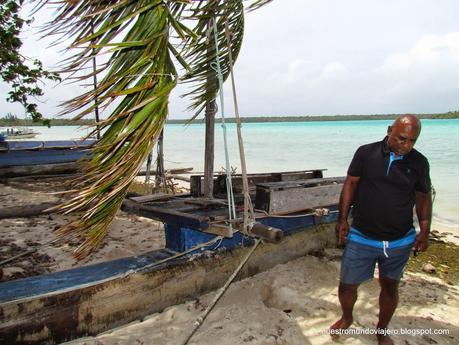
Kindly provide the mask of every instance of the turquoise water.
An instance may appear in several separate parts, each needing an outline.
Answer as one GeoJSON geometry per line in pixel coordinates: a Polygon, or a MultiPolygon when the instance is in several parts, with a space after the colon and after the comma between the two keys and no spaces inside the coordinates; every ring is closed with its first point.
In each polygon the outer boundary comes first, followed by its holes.
{"type": "MultiPolygon", "coordinates": [[[[358,146],[382,139],[391,120],[372,120],[367,121],[299,122],[269,123],[249,123],[242,126],[248,171],[253,173],[324,168],[326,177],[346,175],[346,171],[354,152],[358,146]]],[[[459,120],[424,120],[422,133],[415,147],[430,160],[432,182],[437,192],[434,208],[434,218],[436,222],[442,223],[459,230],[459,183],[456,171],[459,167],[459,120]]],[[[183,167],[194,167],[195,172],[202,172],[204,164],[204,137],[205,129],[203,124],[184,125],[170,124],[165,127],[165,150],[166,168],[183,167]]],[[[42,133],[35,139],[44,140],[77,138],[79,134],[76,127],[55,127],[49,128],[36,127],[42,133]]],[[[239,155],[237,145],[236,128],[234,124],[228,124],[228,140],[231,163],[240,172],[239,155]]],[[[215,150],[215,170],[219,172],[225,165],[222,130],[219,123],[216,127],[215,150]]]]}

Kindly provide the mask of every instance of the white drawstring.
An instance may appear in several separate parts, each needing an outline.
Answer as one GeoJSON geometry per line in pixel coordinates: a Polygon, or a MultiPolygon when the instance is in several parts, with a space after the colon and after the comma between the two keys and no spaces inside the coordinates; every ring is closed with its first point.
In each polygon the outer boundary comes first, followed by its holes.
{"type": "Polygon", "coordinates": [[[389,246],[389,242],[387,241],[382,241],[383,243],[383,250],[384,254],[386,257],[387,258],[389,257],[386,251],[386,250],[389,246]]]}

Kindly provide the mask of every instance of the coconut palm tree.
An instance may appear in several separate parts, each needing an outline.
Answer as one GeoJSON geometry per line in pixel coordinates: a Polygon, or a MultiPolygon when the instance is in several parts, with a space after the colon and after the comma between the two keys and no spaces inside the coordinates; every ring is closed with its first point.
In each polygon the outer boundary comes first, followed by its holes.
{"type": "Polygon", "coordinates": [[[137,174],[160,134],[168,113],[168,101],[170,93],[179,82],[192,83],[191,91],[186,94],[190,97],[195,118],[216,97],[219,88],[213,65],[216,59],[214,32],[215,25],[221,68],[225,80],[230,71],[229,54],[230,48],[233,59],[237,58],[242,43],[244,28],[244,11],[259,8],[271,0],[231,0],[40,0],[39,8],[49,5],[56,8],[56,16],[45,28],[46,35],[57,35],[58,40],[66,39],[72,42],[69,50],[72,54],[63,62],[62,70],[70,80],[83,81],[98,76],[99,80],[95,88],[64,103],[63,113],[72,113],[78,119],[92,113],[96,107],[103,109],[111,105],[115,108],[108,117],[98,122],[98,127],[103,133],[85,167],[84,176],[77,181],[70,198],[60,206],[62,212],[84,211],[82,216],[58,230],[60,236],[81,234],[85,239],[75,252],[76,258],[83,258],[98,246],[106,234],[110,224],[121,205],[130,184],[137,174]],[[89,67],[94,56],[106,57],[103,63],[94,71],[89,67]],[[231,36],[231,45],[226,45],[225,24],[231,36]]]}

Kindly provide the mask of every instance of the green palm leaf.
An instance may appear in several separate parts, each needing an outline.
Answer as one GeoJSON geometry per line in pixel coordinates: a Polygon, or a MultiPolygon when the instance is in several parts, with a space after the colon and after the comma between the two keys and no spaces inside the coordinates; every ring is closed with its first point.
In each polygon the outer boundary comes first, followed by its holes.
{"type": "Polygon", "coordinates": [[[256,0],[248,7],[249,11],[251,11],[256,10],[269,3],[273,1],[274,0],[256,0]]]}
{"type": "MultiPolygon", "coordinates": [[[[121,100],[109,117],[98,124],[104,134],[93,150],[91,158],[86,165],[84,178],[75,182],[75,191],[71,198],[59,207],[62,212],[84,211],[83,216],[58,230],[61,236],[76,232],[84,236],[84,241],[76,251],[76,257],[82,258],[92,251],[103,239],[110,223],[122,203],[130,183],[134,179],[160,133],[167,115],[167,105],[170,92],[175,86],[178,78],[169,48],[170,22],[171,12],[179,13],[184,5],[178,2],[166,5],[161,1],[86,1],[72,2],[62,1],[57,18],[50,26],[50,32],[54,34],[64,33],[73,38],[73,46],[79,47],[79,51],[66,60],[63,69],[72,75],[76,69],[80,69],[91,61],[93,54],[102,54],[109,50],[112,55],[98,72],[104,74],[95,91],[89,91],[65,103],[64,113],[78,112],[77,117],[91,113],[96,95],[100,106],[107,106],[119,97],[121,100]]],[[[76,80],[84,80],[92,77],[92,73],[76,76],[76,80]]]]}
{"type": "MultiPolygon", "coordinates": [[[[99,121],[98,126],[103,135],[92,150],[91,158],[85,163],[84,177],[75,182],[70,199],[59,206],[59,210],[66,213],[81,211],[84,215],[59,229],[58,233],[63,236],[80,234],[84,240],[75,252],[76,258],[83,258],[100,244],[123,200],[130,185],[160,134],[167,116],[167,106],[170,92],[176,85],[179,79],[173,59],[185,68],[185,74],[181,80],[194,85],[191,91],[192,107],[198,115],[208,102],[214,99],[219,89],[215,71],[210,67],[216,60],[216,51],[211,28],[216,20],[222,71],[225,79],[229,74],[229,53],[225,35],[225,25],[228,25],[231,36],[231,50],[234,61],[241,48],[244,29],[244,9],[242,0],[212,0],[208,1],[174,0],[42,0],[39,7],[50,4],[57,8],[56,17],[45,29],[46,35],[57,35],[58,40],[71,39],[70,55],[62,62],[60,67],[70,81],[92,80],[93,72],[87,72],[94,56],[108,56],[95,72],[100,78],[95,90],[88,91],[64,103],[63,113],[74,114],[77,119],[92,113],[96,105],[104,109],[112,104],[116,106],[107,119],[99,121]]],[[[268,1],[254,1],[252,6],[259,7],[268,1]]]]}
{"type": "Polygon", "coordinates": [[[206,105],[206,104],[215,99],[219,88],[216,72],[212,67],[215,63],[216,59],[216,50],[214,41],[213,26],[213,21],[216,21],[218,34],[217,39],[220,57],[219,57],[224,81],[229,76],[230,68],[228,46],[226,43],[225,28],[225,22],[228,23],[229,30],[231,34],[231,50],[234,61],[236,60],[242,44],[244,29],[244,9],[242,0],[234,1],[214,0],[216,1],[199,2],[192,9],[189,17],[198,19],[193,30],[199,36],[197,40],[188,39],[187,44],[182,53],[191,66],[191,70],[181,79],[185,82],[194,84],[190,91],[184,96],[190,96],[192,101],[190,109],[195,110],[195,114],[194,118],[199,115],[206,105]]]}

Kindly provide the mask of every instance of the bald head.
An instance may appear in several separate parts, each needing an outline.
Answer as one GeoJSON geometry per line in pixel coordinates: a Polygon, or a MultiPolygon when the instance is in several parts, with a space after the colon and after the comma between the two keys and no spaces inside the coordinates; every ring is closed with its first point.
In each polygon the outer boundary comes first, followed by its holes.
{"type": "Polygon", "coordinates": [[[420,132],[421,127],[421,123],[417,116],[410,114],[406,114],[400,116],[395,119],[391,127],[398,126],[409,126],[419,130],[420,132]]]}
{"type": "Polygon", "coordinates": [[[396,118],[392,125],[388,127],[388,145],[391,151],[398,155],[405,155],[412,150],[421,131],[421,122],[415,115],[407,114],[406,115],[402,115],[396,118]]]}

